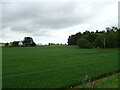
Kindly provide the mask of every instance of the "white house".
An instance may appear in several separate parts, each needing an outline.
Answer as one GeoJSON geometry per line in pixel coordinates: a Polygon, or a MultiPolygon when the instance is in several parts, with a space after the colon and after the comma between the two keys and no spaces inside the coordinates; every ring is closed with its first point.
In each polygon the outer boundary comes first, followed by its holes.
{"type": "Polygon", "coordinates": [[[20,46],[24,45],[23,44],[23,42],[21,41],[17,44],[20,46]]]}

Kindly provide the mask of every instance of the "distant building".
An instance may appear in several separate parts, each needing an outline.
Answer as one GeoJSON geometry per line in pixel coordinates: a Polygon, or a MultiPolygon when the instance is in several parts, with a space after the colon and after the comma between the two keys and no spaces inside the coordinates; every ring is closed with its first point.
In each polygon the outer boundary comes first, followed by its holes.
{"type": "Polygon", "coordinates": [[[19,46],[23,46],[24,45],[22,41],[21,40],[18,44],[19,46]]]}
{"type": "Polygon", "coordinates": [[[23,46],[36,46],[35,42],[33,41],[32,37],[25,37],[23,41],[15,41],[11,42],[11,46],[10,44],[11,47],[16,46],[14,47],[23,46]]]}

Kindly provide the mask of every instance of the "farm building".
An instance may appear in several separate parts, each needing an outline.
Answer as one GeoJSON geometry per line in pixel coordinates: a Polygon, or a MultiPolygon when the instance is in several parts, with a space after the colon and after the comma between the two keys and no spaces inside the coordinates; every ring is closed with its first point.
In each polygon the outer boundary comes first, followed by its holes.
{"type": "Polygon", "coordinates": [[[33,37],[25,37],[23,41],[15,41],[11,42],[10,48],[11,47],[15,47],[24,46],[22,47],[31,46],[35,46],[36,45],[32,38],[33,37]]]}

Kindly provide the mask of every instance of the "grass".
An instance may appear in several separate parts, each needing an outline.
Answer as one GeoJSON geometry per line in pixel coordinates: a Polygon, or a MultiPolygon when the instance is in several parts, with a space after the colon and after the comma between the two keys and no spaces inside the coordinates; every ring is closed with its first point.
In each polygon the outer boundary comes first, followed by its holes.
{"type": "Polygon", "coordinates": [[[41,46],[37,47],[17,47],[7,48],[3,48],[3,66],[2,64],[3,70],[3,88],[69,88],[72,86],[79,85],[84,83],[91,79],[96,79],[110,73],[114,73],[114,72],[118,71],[118,64],[117,62],[118,58],[117,49],[80,49],[76,46],[41,46]]]}
{"type": "MultiPolygon", "coordinates": [[[[99,82],[94,85],[93,88],[118,88],[118,75],[114,75],[114,76],[106,78],[106,79],[99,82]]],[[[120,74],[119,73],[119,75],[120,75],[120,74]]]]}
{"type": "Polygon", "coordinates": [[[110,76],[102,79],[97,82],[93,83],[95,84],[90,84],[84,85],[80,87],[77,88],[118,88],[118,77],[120,74],[116,74],[111,76],[110,76]]]}
{"type": "Polygon", "coordinates": [[[0,43],[0,47],[4,46],[4,44],[0,43]]]}

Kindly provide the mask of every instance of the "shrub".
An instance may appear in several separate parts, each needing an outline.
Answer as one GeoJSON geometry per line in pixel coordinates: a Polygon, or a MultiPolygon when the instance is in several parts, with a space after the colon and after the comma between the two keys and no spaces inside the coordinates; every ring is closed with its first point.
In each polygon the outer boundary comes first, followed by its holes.
{"type": "Polygon", "coordinates": [[[80,38],[79,40],[78,38],[77,45],[81,48],[91,48],[90,42],[86,39],[84,38],[80,38]]]}

